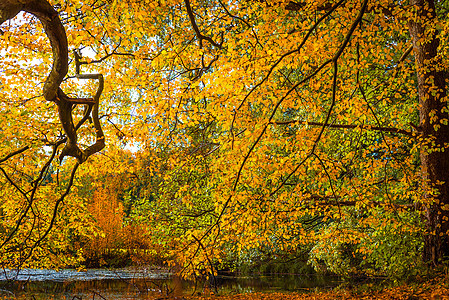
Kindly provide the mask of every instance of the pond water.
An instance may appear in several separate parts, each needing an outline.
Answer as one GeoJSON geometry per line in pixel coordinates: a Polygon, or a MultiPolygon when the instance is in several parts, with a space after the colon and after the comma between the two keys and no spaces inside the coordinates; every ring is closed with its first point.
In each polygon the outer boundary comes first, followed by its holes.
{"type": "MultiPolygon", "coordinates": [[[[116,300],[135,299],[141,300],[162,298],[168,296],[176,297],[207,292],[210,286],[207,282],[196,283],[182,280],[161,269],[126,268],[109,270],[105,269],[92,269],[82,272],[78,272],[74,270],[31,270],[27,269],[18,271],[4,270],[0,276],[0,299],[33,299],[75,300],[98,299],[116,300]]],[[[236,293],[264,291],[303,291],[336,286],[342,282],[337,278],[309,275],[279,275],[275,276],[259,276],[247,277],[221,276],[217,277],[218,293],[236,293]]]]}

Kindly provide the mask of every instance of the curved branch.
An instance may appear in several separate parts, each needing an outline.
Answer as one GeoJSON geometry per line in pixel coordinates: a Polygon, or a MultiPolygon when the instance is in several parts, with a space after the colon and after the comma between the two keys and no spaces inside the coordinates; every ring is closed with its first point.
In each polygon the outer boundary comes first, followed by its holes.
{"type": "Polygon", "coordinates": [[[48,101],[56,101],[59,87],[63,79],[66,75],[68,71],[68,44],[65,30],[59,18],[58,12],[45,0],[35,0],[33,1],[29,1],[23,6],[22,10],[36,16],[42,24],[45,32],[50,41],[53,55],[53,62],[52,69],[44,84],[43,91],[44,98],[48,101]]]}
{"type": "Polygon", "coordinates": [[[206,40],[212,45],[220,49],[222,49],[222,44],[219,44],[214,41],[211,37],[206,36],[201,33],[196,23],[194,15],[189,0],[184,0],[186,7],[187,12],[193,28],[199,40],[199,44],[201,49],[202,47],[202,40],[206,40]]]}
{"type": "Polygon", "coordinates": [[[104,146],[104,137],[98,117],[98,108],[99,100],[104,84],[103,76],[100,74],[79,75],[79,56],[76,55],[77,69],[77,77],[83,79],[99,79],[99,85],[97,92],[94,98],[71,98],[66,95],[60,87],[60,85],[68,71],[68,45],[66,33],[63,25],[60,20],[58,13],[48,1],[44,0],[3,0],[0,4],[0,23],[13,17],[21,10],[32,14],[39,19],[50,42],[53,55],[53,62],[51,71],[45,81],[43,89],[43,95],[46,100],[55,102],[58,106],[59,118],[67,137],[66,144],[60,156],[60,161],[66,156],[76,157],[79,163],[81,163],[86,160],[89,156],[101,150],[104,146]],[[83,152],[77,144],[77,129],[87,120],[91,111],[98,141],[83,152]],[[72,110],[75,104],[86,104],[89,106],[85,111],[83,117],[76,126],[73,123],[72,110]]]}
{"type": "Polygon", "coordinates": [[[72,114],[73,105],[69,97],[61,90],[63,89],[58,88],[58,95],[57,100],[59,116],[60,121],[63,127],[65,133],[67,137],[67,142],[59,157],[60,162],[66,156],[71,156],[76,158],[81,164],[82,160],[83,153],[77,144],[77,136],[76,129],[73,123],[73,119],[72,114]]]}
{"type": "Polygon", "coordinates": [[[104,78],[102,74],[79,74],[80,70],[80,58],[79,54],[75,51],[76,77],[80,79],[94,79],[99,81],[97,90],[94,96],[93,101],[93,107],[91,106],[86,110],[84,116],[80,122],[76,127],[81,126],[84,121],[85,121],[92,110],[92,119],[96,133],[96,142],[92,145],[85,149],[82,157],[82,161],[85,161],[90,156],[102,150],[105,146],[105,140],[104,135],[99,118],[99,101],[104,88],[104,78]]]}
{"type": "Polygon", "coordinates": [[[105,145],[104,136],[98,114],[99,108],[99,100],[104,88],[104,79],[102,74],[79,74],[81,62],[80,61],[80,56],[75,50],[76,77],[79,79],[95,79],[100,81],[95,96],[92,98],[71,98],[66,96],[60,88],[58,91],[58,102],[60,119],[67,137],[67,143],[59,156],[60,162],[66,156],[71,156],[76,158],[80,164],[93,154],[103,149],[105,145]],[[96,143],[83,151],[79,147],[77,144],[77,135],[76,131],[88,120],[91,113],[96,133],[96,143]],[[82,118],[75,127],[73,122],[72,111],[73,105],[77,104],[83,104],[87,105],[82,118]]]}
{"type": "Polygon", "coordinates": [[[22,9],[23,5],[22,3],[17,3],[17,1],[6,0],[2,0],[1,2],[0,0],[0,25],[4,22],[15,17],[22,9]]]}

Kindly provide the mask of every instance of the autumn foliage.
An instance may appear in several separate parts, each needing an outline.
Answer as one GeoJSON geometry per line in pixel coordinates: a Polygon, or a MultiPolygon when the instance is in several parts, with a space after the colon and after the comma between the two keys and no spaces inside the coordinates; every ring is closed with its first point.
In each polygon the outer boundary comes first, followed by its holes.
{"type": "MultiPolygon", "coordinates": [[[[126,228],[131,223],[146,246],[186,276],[212,275],[222,268],[232,269],[263,259],[289,259],[306,254],[306,262],[318,271],[343,274],[409,276],[442,264],[448,254],[449,188],[449,127],[446,88],[449,52],[447,12],[448,6],[444,1],[236,1],[232,0],[100,1],[50,0],[65,30],[71,60],[60,86],[69,97],[69,112],[59,101],[46,101],[42,89],[55,59],[46,35],[53,27],[45,27],[30,13],[2,17],[0,76],[0,167],[1,203],[0,252],[2,266],[21,265],[35,262],[38,254],[56,253],[71,262],[74,256],[77,263],[97,249],[127,248],[125,244],[132,234],[126,228]],[[80,74],[101,74],[105,79],[96,115],[90,115],[71,99],[89,99],[100,90],[97,81],[80,79],[80,74]],[[72,241],[87,241],[84,250],[75,251],[72,241]],[[88,152],[99,141],[107,141],[104,149],[88,152]],[[70,113],[71,126],[56,112],[70,113]],[[67,154],[75,142],[81,154],[67,154]],[[116,178],[127,181],[118,185],[116,178]]],[[[24,1],[22,10],[33,13],[36,4],[47,0],[24,1]]],[[[17,1],[9,0],[0,5],[1,12],[10,12],[8,5],[17,1]]],[[[54,267],[53,260],[39,262],[41,266],[54,267]]]]}
{"type": "Polygon", "coordinates": [[[101,187],[96,189],[93,195],[92,201],[88,206],[88,210],[94,219],[94,223],[98,228],[100,232],[98,235],[93,238],[88,240],[83,246],[86,259],[98,261],[101,259],[101,255],[108,250],[123,248],[124,235],[123,224],[123,205],[119,202],[115,193],[110,190],[101,187]]]}

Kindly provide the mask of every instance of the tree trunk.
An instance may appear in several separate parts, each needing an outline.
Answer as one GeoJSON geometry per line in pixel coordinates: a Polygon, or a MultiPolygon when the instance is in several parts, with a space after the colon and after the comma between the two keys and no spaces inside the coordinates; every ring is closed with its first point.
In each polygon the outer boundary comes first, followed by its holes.
{"type": "Polygon", "coordinates": [[[421,164],[424,184],[437,190],[436,196],[427,191],[423,199],[430,201],[434,199],[433,203],[426,204],[425,211],[425,221],[427,232],[425,236],[423,258],[425,262],[435,266],[439,264],[444,256],[449,255],[448,231],[449,227],[447,222],[449,215],[444,205],[449,206],[449,148],[449,128],[445,81],[447,76],[438,54],[439,39],[435,24],[437,19],[434,0],[413,0],[414,18],[408,24],[413,46],[418,77],[418,86],[420,126],[424,138],[429,140],[428,147],[424,146],[421,152],[421,164]],[[428,151],[430,147],[434,151],[428,151]]]}

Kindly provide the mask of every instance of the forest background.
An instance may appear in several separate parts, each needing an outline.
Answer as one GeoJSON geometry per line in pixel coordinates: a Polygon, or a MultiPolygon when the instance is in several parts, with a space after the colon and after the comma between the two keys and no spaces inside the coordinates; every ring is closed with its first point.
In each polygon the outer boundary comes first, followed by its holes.
{"type": "Polygon", "coordinates": [[[1,35],[0,88],[0,267],[62,268],[113,264],[118,257],[133,258],[135,262],[167,264],[189,278],[269,262],[303,262],[318,271],[348,275],[381,275],[405,277],[444,267],[448,259],[449,209],[449,124],[446,87],[448,64],[448,3],[444,1],[300,1],[171,0],[147,1],[3,0],[0,4],[1,35]]]}

